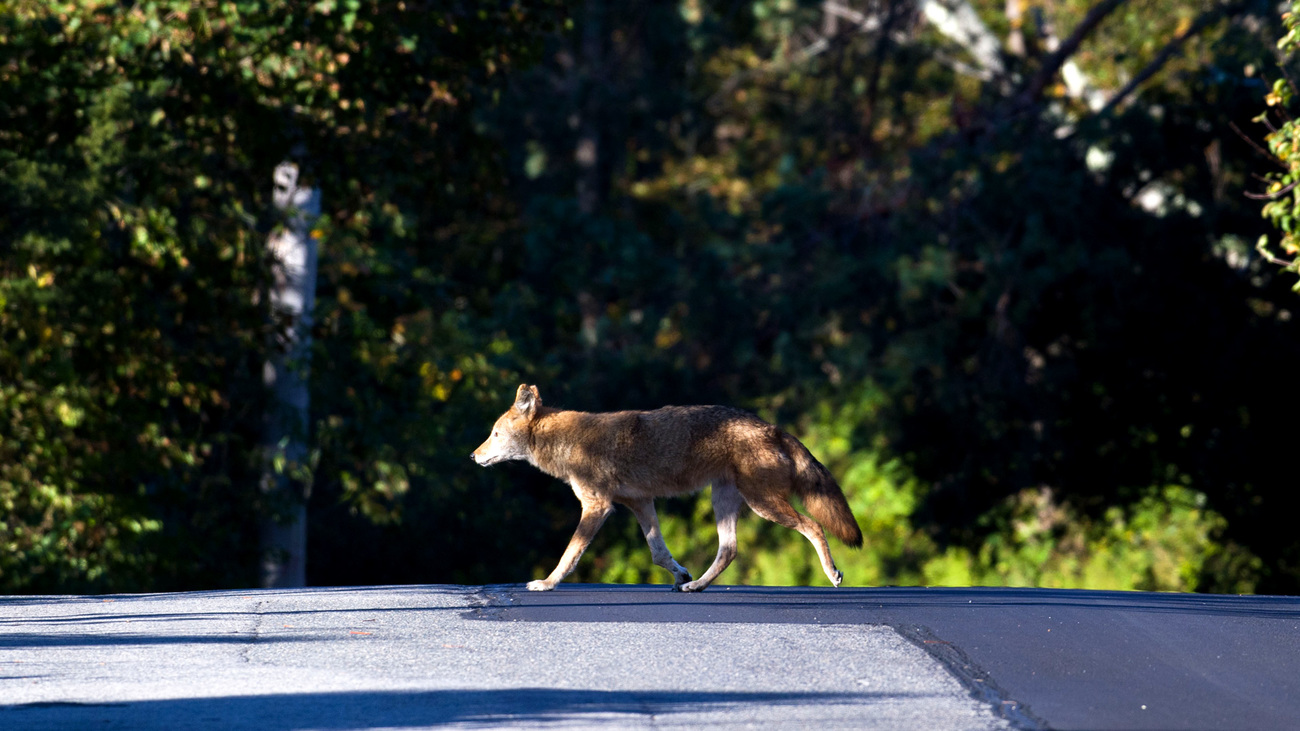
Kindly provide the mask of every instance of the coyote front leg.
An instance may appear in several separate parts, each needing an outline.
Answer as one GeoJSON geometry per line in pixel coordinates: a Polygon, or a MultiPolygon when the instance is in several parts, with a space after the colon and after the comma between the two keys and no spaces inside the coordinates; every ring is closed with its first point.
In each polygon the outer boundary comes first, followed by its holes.
{"type": "Polygon", "coordinates": [[[552,589],[575,568],[577,562],[609,515],[613,510],[613,505],[607,502],[583,501],[582,515],[578,526],[557,566],[546,579],[528,582],[526,588],[531,591],[547,591],[552,589]]]}

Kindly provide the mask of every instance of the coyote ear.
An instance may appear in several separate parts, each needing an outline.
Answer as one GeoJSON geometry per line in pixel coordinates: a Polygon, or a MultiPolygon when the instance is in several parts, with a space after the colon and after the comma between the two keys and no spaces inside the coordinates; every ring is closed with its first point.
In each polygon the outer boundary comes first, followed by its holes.
{"type": "Polygon", "coordinates": [[[531,414],[540,403],[540,399],[536,387],[522,384],[518,387],[514,406],[517,410],[527,415],[531,414]]]}

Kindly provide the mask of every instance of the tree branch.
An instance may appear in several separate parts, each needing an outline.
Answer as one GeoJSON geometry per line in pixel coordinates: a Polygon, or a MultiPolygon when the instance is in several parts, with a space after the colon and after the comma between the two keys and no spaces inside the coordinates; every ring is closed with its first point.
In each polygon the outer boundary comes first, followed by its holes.
{"type": "Polygon", "coordinates": [[[1300,263],[1300,257],[1289,260],[1278,257],[1267,250],[1267,238],[1261,238],[1255,247],[1257,252],[1268,262],[1288,269],[1300,263]]]}
{"type": "Polygon", "coordinates": [[[868,84],[866,117],[868,128],[875,120],[875,113],[883,67],[889,48],[889,37],[895,22],[900,14],[899,9],[900,0],[887,0],[887,13],[876,46],[871,74],[868,84]]]}
{"type": "Polygon", "coordinates": [[[1093,6],[1067,39],[1052,53],[1046,57],[1037,73],[1032,77],[1018,97],[1018,107],[1028,107],[1037,102],[1047,84],[1055,77],[1065,63],[1078,49],[1081,44],[1106,17],[1127,0],[1102,0],[1097,5],[1093,6]]]}
{"type": "MultiPolygon", "coordinates": [[[[1288,165],[1260,145],[1254,139],[1242,132],[1234,122],[1230,122],[1229,126],[1239,137],[1260,154],[1273,163],[1284,169],[1289,169],[1288,165]]],[[[1268,181],[1263,178],[1259,178],[1262,180],[1268,181]]]]}
{"type": "Polygon", "coordinates": [[[1246,8],[1245,2],[1231,5],[1219,5],[1200,14],[1188,28],[1168,42],[1160,52],[1131,80],[1108,100],[1102,109],[1098,111],[1098,115],[1105,115],[1110,113],[1142,84],[1161,70],[1174,54],[1178,52],[1184,43],[1193,36],[1198,34],[1222,18],[1232,17],[1246,8]]]}
{"type": "Polygon", "coordinates": [[[1288,193],[1295,188],[1300,181],[1296,181],[1273,193],[1257,194],[1247,191],[1242,193],[1246,197],[1255,200],[1274,200],[1288,193]]]}

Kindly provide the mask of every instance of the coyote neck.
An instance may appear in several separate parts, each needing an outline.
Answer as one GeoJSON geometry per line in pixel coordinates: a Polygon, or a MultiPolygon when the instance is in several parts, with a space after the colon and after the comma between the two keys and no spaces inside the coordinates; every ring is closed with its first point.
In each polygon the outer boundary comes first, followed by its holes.
{"type": "Polygon", "coordinates": [[[538,412],[531,424],[529,439],[529,462],[545,473],[565,481],[570,477],[570,462],[575,444],[584,430],[582,423],[594,415],[583,412],[561,410],[543,407],[538,412]]]}

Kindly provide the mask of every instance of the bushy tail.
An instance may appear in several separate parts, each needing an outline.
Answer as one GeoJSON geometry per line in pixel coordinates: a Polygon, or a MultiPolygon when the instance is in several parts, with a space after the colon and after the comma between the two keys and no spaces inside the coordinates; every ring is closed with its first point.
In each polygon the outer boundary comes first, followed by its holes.
{"type": "Polygon", "coordinates": [[[795,464],[794,489],[813,518],[839,540],[852,547],[861,547],[863,540],[861,531],[841,489],[829,471],[795,437],[781,431],[782,445],[795,464]]]}

